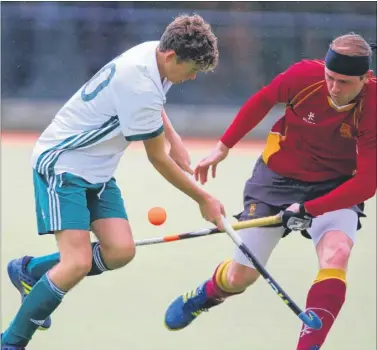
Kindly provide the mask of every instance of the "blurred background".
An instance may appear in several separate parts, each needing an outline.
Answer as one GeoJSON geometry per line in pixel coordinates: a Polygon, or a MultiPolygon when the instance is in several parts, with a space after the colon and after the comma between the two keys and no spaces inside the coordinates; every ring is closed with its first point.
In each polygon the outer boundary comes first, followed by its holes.
{"type": "MultiPolygon", "coordinates": [[[[332,39],[337,36],[352,31],[361,34],[369,41],[376,41],[376,2],[299,2],[218,2],[108,2],[6,2],[1,4],[1,64],[2,130],[29,130],[40,131],[47,125],[64,102],[101,67],[114,57],[131,47],[144,41],[159,39],[167,24],[178,14],[197,12],[210,22],[219,40],[220,62],[214,73],[201,74],[196,81],[173,87],[168,94],[167,110],[178,131],[188,137],[216,137],[221,134],[245,100],[291,64],[304,58],[323,58],[332,39]],[[193,123],[188,118],[197,118],[201,123],[193,123]]],[[[252,134],[253,137],[264,137],[270,126],[281,113],[283,108],[277,106],[252,134]]],[[[373,67],[375,71],[376,60],[374,56],[373,67]]]]}

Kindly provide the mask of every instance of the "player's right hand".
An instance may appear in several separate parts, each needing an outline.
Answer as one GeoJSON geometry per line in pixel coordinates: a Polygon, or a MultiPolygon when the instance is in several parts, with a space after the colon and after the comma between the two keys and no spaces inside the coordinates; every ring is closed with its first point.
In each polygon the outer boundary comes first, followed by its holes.
{"type": "Polygon", "coordinates": [[[222,216],[226,216],[224,207],[222,203],[213,197],[208,195],[209,196],[204,197],[202,201],[199,202],[200,210],[202,215],[204,219],[214,224],[221,230],[223,230],[222,220],[222,216]]]}
{"type": "Polygon", "coordinates": [[[208,179],[208,173],[210,166],[212,171],[212,178],[216,178],[216,169],[218,164],[226,158],[229,152],[229,148],[227,147],[220,141],[207,157],[203,158],[196,167],[194,171],[195,179],[197,181],[199,180],[201,184],[205,184],[208,179]]]}

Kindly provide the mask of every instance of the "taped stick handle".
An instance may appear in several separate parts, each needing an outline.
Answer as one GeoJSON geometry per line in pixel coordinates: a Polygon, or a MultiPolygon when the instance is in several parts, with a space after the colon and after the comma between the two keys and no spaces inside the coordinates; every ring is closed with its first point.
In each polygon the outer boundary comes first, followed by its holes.
{"type": "Polygon", "coordinates": [[[260,218],[250,220],[246,221],[241,221],[236,223],[231,227],[235,230],[239,230],[248,228],[259,227],[274,225],[282,223],[281,215],[280,213],[276,215],[260,218]]]}
{"type": "MultiPolygon", "coordinates": [[[[178,234],[159,237],[152,238],[148,238],[135,241],[135,245],[138,246],[151,245],[163,243],[173,242],[186,239],[195,238],[225,232],[220,230],[216,227],[211,229],[209,228],[196,231],[178,234]]],[[[255,227],[259,227],[273,225],[281,223],[281,215],[277,213],[277,215],[261,218],[238,222],[232,226],[234,230],[238,230],[255,227]]]]}

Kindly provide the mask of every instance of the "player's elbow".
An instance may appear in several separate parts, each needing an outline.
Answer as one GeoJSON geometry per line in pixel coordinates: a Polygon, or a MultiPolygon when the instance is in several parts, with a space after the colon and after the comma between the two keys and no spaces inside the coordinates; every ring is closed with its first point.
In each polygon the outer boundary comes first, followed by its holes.
{"type": "Polygon", "coordinates": [[[165,152],[152,152],[147,154],[148,159],[150,163],[154,166],[154,168],[158,170],[162,168],[166,165],[168,156],[165,152]]]}
{"type": "Polygon", "coordinates": [[[163,163],[166,156],[168,156],[162,151],[163,152],[150,151],[152,152],[147,152],[147,157],[149,161],[152,165],[163,163]]]}

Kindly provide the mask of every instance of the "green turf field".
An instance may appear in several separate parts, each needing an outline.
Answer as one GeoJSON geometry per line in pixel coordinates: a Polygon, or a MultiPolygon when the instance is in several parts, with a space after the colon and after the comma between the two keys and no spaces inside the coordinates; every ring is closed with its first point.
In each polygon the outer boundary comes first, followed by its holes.
{"type": "MultiPolygon", "coordinates": [[[[67,296],[63,304],[53,316],[53,326],[49,332],[37,332],[28,350],[94,350],[119,349],[142,350],[294,350],[300,325],[295,316],[270,289],[262,279],[245,293],[206,313],[188,328],[179,332],[169,332],[163,326],[163,316],[168,303],[179,294],[195,287],[211,274],[218,263],[232,254],[233,243],[225,234],[186,241],[138,248],[136,258],[130,266],[118,271],[86,279],[67,296]]],[[[56,246],[53,237],[38,237],[35,230],[34,204],[30,161],[31,145],[2,145],[2,245],[1,288],[2,331],[6,327],[19,306],[19,296],[8,280],[5,272],[7,260],[26,254],[37,255],[55,252],[56,246]]],[[[200,216],[196,204],[166,183],[149,164],[142,149],[131,149],[124,157],[117,174],[117,179],[125,197],[126,205],[136,239],[188,231],[209,226],[200,216]],[[154,227],[147,222],[147,211],[153,205],[167,208],[168,218],[163,227],[154,227]]],[[[367,203],[368,220],[364,220],[364,227],[360,233],[350,261],[348,299],[323,349],[328,350],[376,350],[376,198],[367,203]]],[[[292,234],[281,242],[268,264],[269,271],[297,303],[303,308],[307,291],[316,274],[317,264],[312,242],[292,234]]],[[[219,167],[217,181],[211,181],[207,188],[224,202],[229,215],[241,210],[243,184],[250,174],[257,154],[233,151],[232,155],[219,167]]],[[[208,149],[192,149],[192,160],[195,165],[208,149]]]]}

